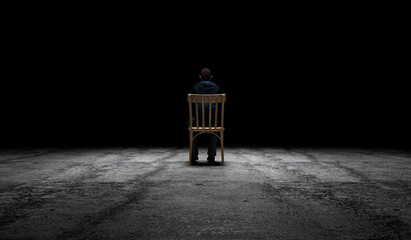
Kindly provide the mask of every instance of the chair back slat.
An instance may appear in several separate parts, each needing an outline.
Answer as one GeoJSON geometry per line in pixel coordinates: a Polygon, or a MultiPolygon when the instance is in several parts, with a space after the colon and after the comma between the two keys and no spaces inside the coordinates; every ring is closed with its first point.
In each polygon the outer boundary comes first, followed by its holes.
{"type": "MultiPolygon", "coordinates": [[[[195,107],[196,105],[196,127],[197,127],[201,126],[199,124],[199,116],[198,109],[198,105],[196,102],[195,107]]],[[[193,117],[191,116],[190,116],[191,118],[193,117]]],[[[192,104],[191,102],[190,105],[192,104]]]]}
{"type": "Polygon", "coordinates": [[[211,102],[212,97],[210,96],[208,100],[209,104],[208,106],[209,108],[209,115],[208,124],[210,130],[211,128],[211,122],[212,108],[212,100],[211,102]]]}
{"type": "Polygon", "coordinates": [[[218,107],[219,103],[216,103],[215,106],[216,106],[215,109],[215,122],[214,127],[216,130],[217,126],[218,112],[218,107]]]}
{"type": "Polygon", "coordinates": [[[205,126],[205,109],[204,102],[204,98],[202,98],[202,127],[204,130],[205,126]]]}

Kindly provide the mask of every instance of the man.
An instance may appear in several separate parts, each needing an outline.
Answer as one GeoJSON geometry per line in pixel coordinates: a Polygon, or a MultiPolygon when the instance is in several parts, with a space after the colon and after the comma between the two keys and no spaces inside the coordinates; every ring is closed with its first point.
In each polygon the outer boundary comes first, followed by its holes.
{"type": "MultiPolygon", "coordinates": [[[[193,86],[191,92],[195,94],[216,94],[220,93],[220,87],[215,83],[211,81],[213,76],[209,68],[202,68],[199,77],[200,81],[193,86]]],[[[213,134],[206,134],[210,136],[209,137],[208,149],[207,153],[208,155],[207,160],[211,163],[215,163],[216,149],[217,141],[217,137],[213,134]]],[[[198,136],[193,142],[192,160],[194,161],[198,160],[198,153],[199,155],[198,146],[198,136]]],[[[208,103],[205,107],[205,119],[208,119],[208,103]]],[[[211,107],[213,108],[216,106],[212,105],[211,107]]],[[[201,115],[201,110],[199,114],[201,115]]]]}

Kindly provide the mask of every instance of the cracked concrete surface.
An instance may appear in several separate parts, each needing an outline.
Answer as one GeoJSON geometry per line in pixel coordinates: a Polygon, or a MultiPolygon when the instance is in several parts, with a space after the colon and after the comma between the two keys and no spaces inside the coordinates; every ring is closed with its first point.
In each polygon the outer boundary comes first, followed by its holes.
{"type": "Polygon", "coordinates": [[[367,149],[297,148],[262,148],[226,147],[225,152],[225,165],[209,166],[205,160],[206,149],[201,150],[199,164],[188,167],[188,148],[146,147],[139,148],[20,149],[0,150],[0,239],[317,239],[411,239],[411,153],[397,150],[367,149]]]}

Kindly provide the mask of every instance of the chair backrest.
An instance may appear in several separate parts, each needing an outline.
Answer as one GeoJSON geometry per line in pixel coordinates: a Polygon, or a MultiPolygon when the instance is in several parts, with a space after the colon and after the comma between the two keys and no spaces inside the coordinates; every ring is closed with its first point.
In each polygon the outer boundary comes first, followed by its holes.
{"type": "Polygon", "coordinates": [[[224,106],[226,99],[226,94],[188,94],[187,98],[189,105],[189,114],[190,130],[194,127],[193,119],[195,119],[195,126],[197,130],[216,129],[220,126],[223,130],[224,122],[224,106]],[[195,113],[193,113],[193,105],[195,105],[195,113]]]}

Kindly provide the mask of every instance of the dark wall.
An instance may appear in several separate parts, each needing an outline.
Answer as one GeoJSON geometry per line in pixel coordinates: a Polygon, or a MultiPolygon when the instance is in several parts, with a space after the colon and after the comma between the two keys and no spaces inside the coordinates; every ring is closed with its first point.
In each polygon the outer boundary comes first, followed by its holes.
{"type": "Polygon", "coordinates": [[[19,24],[9,57],[7,67],[8,73],[2,84],[1,146],[73,146],[161,144],[188,145],[187,121],[188,115],[186,96],[192,85],[198,81],[199,70],[203,67],[211,67],[215,80],[227,95],[226,112],[226,144],[293,145],[360,146],[409,148],[408,136],[410,132],[408,80],[403,75],[405,64],[398,60],[395,42],[397,37],[393,28],[384,28],[379,20],[370,21],[359,18],[351,22],[347,21],[319,19],[294,21],[287,19],[276,23],[244,22],[211,25],[205,37],[201,29],[202,24],[190,25],[184,21],[146,25],[129,23],[115,24],[97,18],[76,22],[63,20],[55,22],[45,19],[32,23],[28,21],[19,24]]]}

